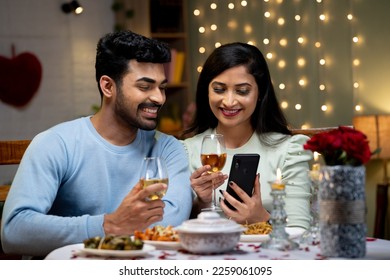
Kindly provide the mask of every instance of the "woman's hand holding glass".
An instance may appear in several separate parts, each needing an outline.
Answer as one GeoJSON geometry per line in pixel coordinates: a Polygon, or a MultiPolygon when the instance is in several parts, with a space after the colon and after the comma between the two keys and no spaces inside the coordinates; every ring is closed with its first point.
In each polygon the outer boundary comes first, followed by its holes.
{"type": "MultiPolygon", "coordinates": [[[[219,134],[211,134],[209,135],[205,135],[202,141],[201,152],[201,162],[203,166],[209,166],[212,167],[206,171],[209,173],[216,173],[221,171],[225,164],[227,155],[223,135],[219,134]]],[[[218,211],[221,209],[217,205],[216,200],[215,185],[214,180],[211,180],[211,186],[212,194],[211,199],[212,203],[210,207],[203,210],[218,211]]]]}
{"type": "Polygon", "coordinates": [[[193,189],[197,196],[198,201],[201,205],[200,204],[200,208],[204,208],[209,207],[212,201],[212,197],[213,187],[216,188],[220,187],[225,181],[229,177],[221,172],[213,173],[211,171],[211,166],[207,165],[206,166],[202,166],[196,170],[192,173],[190,178],[191,184],[192,189],[193,189]]]}

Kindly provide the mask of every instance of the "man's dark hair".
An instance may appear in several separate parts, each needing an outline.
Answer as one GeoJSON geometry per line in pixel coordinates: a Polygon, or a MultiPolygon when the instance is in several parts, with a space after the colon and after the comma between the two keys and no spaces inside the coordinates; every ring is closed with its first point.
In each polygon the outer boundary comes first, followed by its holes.
{"type": "Polygon", "coordinates": [[[133,59],[139,62],[164,63],[170,62],[171,58],[170,48],[164,43],[127,30],[107,34],[98,41],[95,66],[96,72],[96,79],[101,97],[103,94],[99,84],[101,76],[106,75],[113,79],[117,85],[121,86],[123,77],[129,70],[129,61],[133,59]]]}

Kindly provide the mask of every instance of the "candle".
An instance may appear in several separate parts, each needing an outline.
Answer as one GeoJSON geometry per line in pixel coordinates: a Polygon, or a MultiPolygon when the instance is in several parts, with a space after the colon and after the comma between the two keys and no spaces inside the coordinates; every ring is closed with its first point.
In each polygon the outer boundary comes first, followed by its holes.
{"type": "Polygon", "coordinates": [[[312,166],[312,171],[319,171],[320,169],[320,164],[318,162],[319,154],[318,152],[314,152],[314,159],[315,163],[312,166]]]}
{"type": "Polygon", "coordinates": [[[309,173],[310,173],[311,180],[319,181],[317,180],[319,180],[320,170],[320,165],[318,161],[319,157],[320,154],[318,152],[314,152],[314,159],[315,163],[312,166],[312,168],[309,173]]]}
{"type": "Polygon", "coordinates": [[[276,181],[272,183],[272,189],[277,190],[283,190],[285,189],[285,185],[283,184],[281,178],[282,180],[281,172],[280,168],[277,168],[277,172],[276,173],[277,177],[276,181]]]}

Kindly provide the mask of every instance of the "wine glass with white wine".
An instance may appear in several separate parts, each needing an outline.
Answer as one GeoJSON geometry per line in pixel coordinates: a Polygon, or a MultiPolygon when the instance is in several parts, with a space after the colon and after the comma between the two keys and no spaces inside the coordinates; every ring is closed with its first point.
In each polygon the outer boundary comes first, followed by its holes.
{"type": "MultiPolygon", "coordinates": [[[[142,187],[145,188],[153,184],[160,183],[164,183],[168,185],[168,174],[166,166],[164,160],[159,157],[145,157],[143,161],[141,171],[140,178],[142,187]]],[[[166,193],[165,189],[164,191],[155,192],[148,197],[148,200],[154,200],[161,199],[166,193]]]]}
{"type": "MultiPolygon", "coordinates": [[[[202,141],[201,152],[201,161],[202,165],[210,165],[211,169],[208,173],[215,173],[221,171],[225,164],[227,155],[224,140],[223,134],[210,134],[204,136],[202,141]]],[[[202,209],[202,211],[221,211],[221,208],[217,205],[216,200],[216,191],[214,188],[214,182],[212,182],[213,186],[212,197],[212,202],[211,207],[202,209]]]]}

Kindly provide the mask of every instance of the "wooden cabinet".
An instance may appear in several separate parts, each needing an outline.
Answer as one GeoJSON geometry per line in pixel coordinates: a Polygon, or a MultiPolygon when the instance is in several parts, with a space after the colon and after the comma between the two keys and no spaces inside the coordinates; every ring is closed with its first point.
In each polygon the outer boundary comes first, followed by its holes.
{"type": "Polygon", "coordinates": [[[189,46],[187,6],[188,0],[116,0],[117,5],[117,9],[114,10],[116,27],[129,29],[145,36],[150,37],[166,42],[173,50],[171,71],[167,70],[171,68],[166,64],[166,70],[169,82],[168,88],[166,92],[167,100],[161,111],[159,120],[158,129],[165,133],[174,135],[179,138],[183,129],[182,116],[190,102],[191,96],[190,67],[189,54],[188,52],[189,46]]]}
{"type": "Polygon", "coordinates": [[[190,75],[189,74],[190,68],[188,48],[188,37],[187,0],[150,0],[149,6],[150,14],[149,12],[150,35],[151,37],[168,43],[172,50],[172,60],[170,65],[166,65],[166,72],[168,77],[169,83],[167,91],[167,100],[160,113],[159,130],[179,137],[183,128],[182,117],[190,101],[191,91],[190,75]]]}

